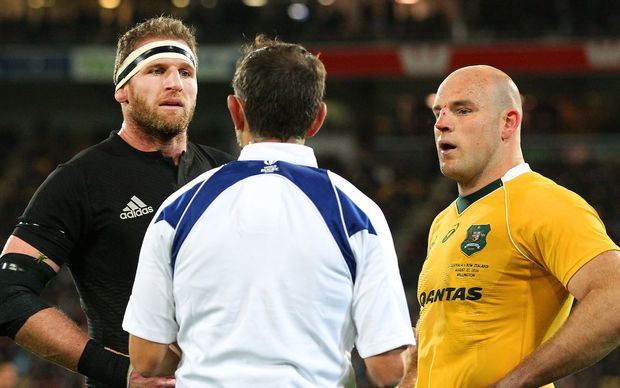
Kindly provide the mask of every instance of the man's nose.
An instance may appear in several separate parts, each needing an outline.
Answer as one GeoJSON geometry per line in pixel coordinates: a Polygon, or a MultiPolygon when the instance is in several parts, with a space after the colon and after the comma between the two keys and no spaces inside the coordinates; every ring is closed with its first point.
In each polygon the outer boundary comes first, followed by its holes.
{"type": "Polygon", "coordinates": [[[166,89],[182,90],[183,88],[181,76],[177,70],[169,69],[169,70],[166,75],[165,84],[166,89]]]}
{"type": "Polygon", "coordinates": [[[436,120],[434,127],[438,130],[440,131],[444,131],[449,130],[450,126],[449,119],[446,111],[442,109],[438,114],[436,120]]]}

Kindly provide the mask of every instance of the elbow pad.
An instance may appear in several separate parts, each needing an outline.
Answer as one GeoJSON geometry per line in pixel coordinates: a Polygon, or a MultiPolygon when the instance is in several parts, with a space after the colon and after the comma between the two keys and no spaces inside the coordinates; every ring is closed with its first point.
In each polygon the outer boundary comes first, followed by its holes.
{"type": "Polygon", "coordinates": [[[55,276],[56,272],[48,265],[35,259],[31,256],[15,253],[9,253],[0,257],[0,335],[13,338],[29,317],[50,306],[39,297],[41,293],[51,279],[55,276]]]}

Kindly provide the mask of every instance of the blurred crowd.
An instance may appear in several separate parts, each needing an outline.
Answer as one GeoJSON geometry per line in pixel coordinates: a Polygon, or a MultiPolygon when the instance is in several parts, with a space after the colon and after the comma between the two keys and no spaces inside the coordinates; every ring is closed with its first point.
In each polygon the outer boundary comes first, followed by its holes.
{"type": "Polygon", "coordinates": [[[240,40],[243,36],[252,36],[257,32],[275,33],[287,41],[332,41],[336,36],[340,40],[356,41],[417,40],[487,41],[501,39],[556,39],[617,37],[620,30],[620,3],[608,0],[565,0],[547,1],[525,0],[419,0],[406,5],[394,0],[270,0],[266,1],[228,0],[154,0],[150,1],[28,0],[2,0],[0,11],[0,30],[5,44],[27,44],[34,42],[63,45],[74,43],[103,44],[113,43],[118,35],[129,25],[158,13],[166,13],[184,18],[198,27],[199,41],[203,43],[220,43],[240,40]],[[244,3],[266,3],[260,7],[250,7],[244,3]]]}

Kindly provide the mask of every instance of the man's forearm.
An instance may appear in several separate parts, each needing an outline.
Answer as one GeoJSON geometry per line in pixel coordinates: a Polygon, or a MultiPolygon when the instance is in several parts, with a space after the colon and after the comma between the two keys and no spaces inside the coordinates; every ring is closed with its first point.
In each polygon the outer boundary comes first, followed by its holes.
{"type": "Polygon", "coordinates": [[[180,351],[175,351],[174,345],[172,343],[166,352],[166,354],[158,370],[158,375],[169,376],[173,376],[178,366],[180,359],[180,351]]]}
{"type": "Polygon", "coordinates": [[[17,333],[15,340],[20,346],[37,355],[75,372],[80,358],[89,338],[74,322],[59,311],[53,308],[49,308],[40,311],[30,317],[17,333]]]}
{"type": "Polygon", "coordinates": [[[173,375],[178,365],[180,358],[180,352],[175,344],[163,344],[144,339],[134,335],[130,334],[129,339],[129,351],[131,360],[134,370],[144,377],[163,376],[168,376],[173,375]]]}
{"type": "Polygon", "coordinates": [[[114,387],[127,386],[127,375],[129,367],[129,360],[127,356],[107,348],[88,337],[74,322],[59,311],[53,308],[49,308],[40,311],[29,318],[17,333],[14,341],[27,350],[43,358],[55,363],[72,371],[80,373],[90,378],[114,387]]]}
{"type": "Polygon", "coordinates": [[[620,312],[617,306],[620,299],[620,289],[611,288],[592,291],[575,307],[566,323],[562,327],[552,338],[531,354],[495,386],[499,387],[536,387],[547,384],[592,365],[620,345],[620,312]]]}

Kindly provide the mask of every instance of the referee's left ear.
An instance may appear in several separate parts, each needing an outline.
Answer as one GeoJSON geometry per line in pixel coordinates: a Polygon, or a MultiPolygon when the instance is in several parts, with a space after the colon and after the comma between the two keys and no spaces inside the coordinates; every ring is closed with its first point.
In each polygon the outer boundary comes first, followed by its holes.
{"type": "Polygon", "coordinates": [[[316,135],[322,126],[326,117],[327,112],[327,108],[326,103],[322,102],[319,108],[317,115],[312,124],[306,133],[306,138],[310,138],[316,135]]]}
{"type": "Polygon", "coordinates": [[[244,130],[246,126],[246,121],[245,114],[243,108],[243,104],[241,100],[238,96],[234,95],[229,95],[227,98],[227,106],[231,116],[234,126],[236,130],[244,130]]]}

